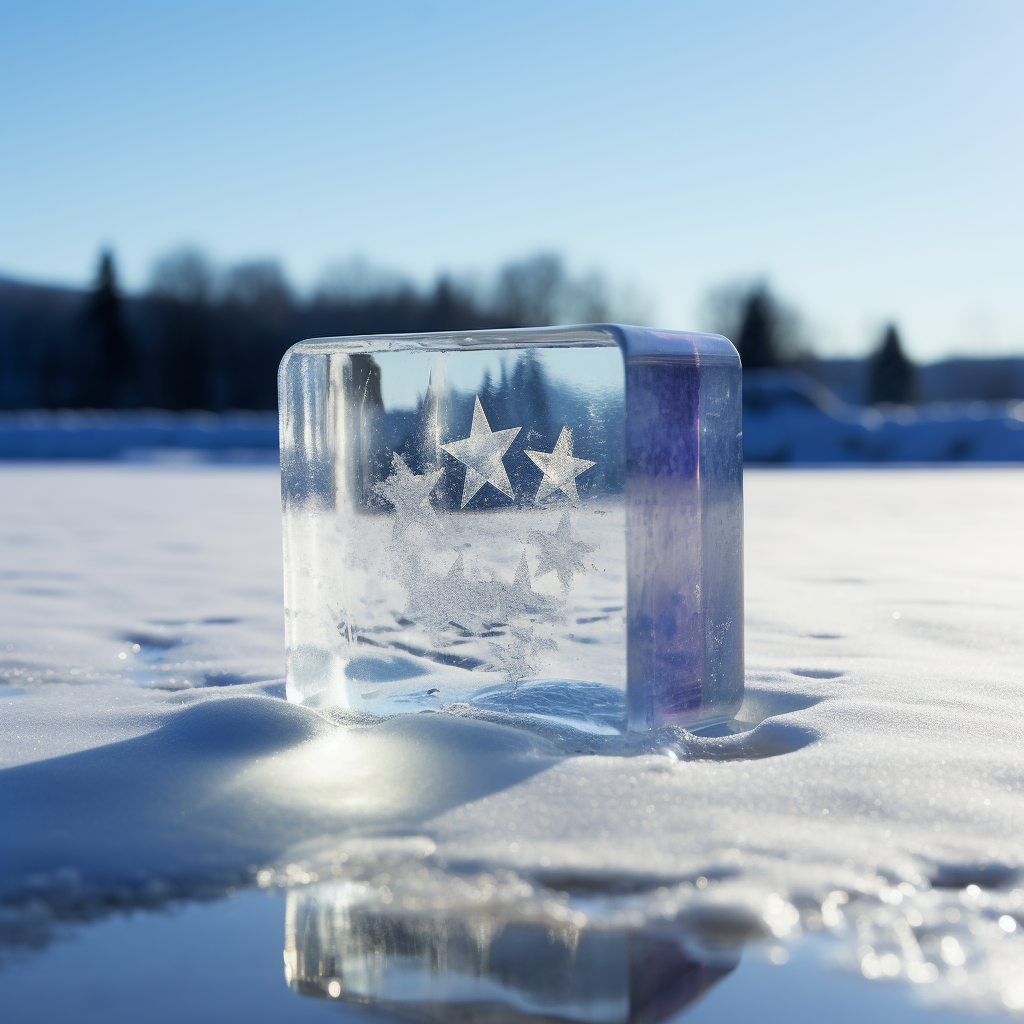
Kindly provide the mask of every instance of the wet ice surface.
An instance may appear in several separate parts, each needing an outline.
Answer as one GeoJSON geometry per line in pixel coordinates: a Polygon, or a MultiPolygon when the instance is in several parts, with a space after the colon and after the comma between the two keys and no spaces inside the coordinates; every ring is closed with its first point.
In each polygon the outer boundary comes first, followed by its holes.
{"type": "MultiPolygon", "coordinates": [[[[309,995],[369,998],[390,1015],[423,1010],[423,991],[432,992],[437,1019],[453,1019],[444,999],[497,1001],[517,1012],[624,1021],[634,1004],[660,1020],[690,1004],[693,1021],[717,1006],[764,1017],[766,1005],[818,991],[817,1011],[909,1015],[911,1006],[1019,1014],[1024,1010],[1024,476],[1018,469],[747,472],[747,694],[738,731],[703,738],[668,730],[640,743],[606,730],[582,731],[545,712],[560,695],[542,688],[509,709],[497,693],[443,712],[377,721],[282,701],[280,542],[276,473],[264,469],[0,468],[0,956],[7,999],[41,1000],[57,1014],[71,949],[101,962],[142,947],[129,934],[147,937],[153,961],[183,963],[172,951],[208,927],[223,936],[207,953],[241,978],[233,943],[248,949],[258,938],[273,981],[245,982],[287,1013],[328,1009],[309,995]],[[546,988],[511,971],[495,981],[482,964],[518,961],[568,965],[546,988]],[[600,1011],[579,1004],[590,970],[610,987],[600,1011]],[[273,924],[249,937],[240,907],[273,907],[273,924]],[[190,903],[248,887],[288,891],[271,902],[250,888],[240,900],[190,903]],[[204,919],[187,940],[174,930],[204,919]],[[818,974],[813,964],[837,964],[838,973],[818,974]]],[[[129,998],[133,982],[104,981],[115,1000],[129,998]]]]}
{"type": "MultiPolygon", "coordinates": [[[[514,990],[517,977],[475,977],[464,969],[469,958],[417,970],[408,947],[390,962],[404,976],[388,1007],[357,1005],[330,996],[327,982],[313,998],[300,998],[283,983],[282,968],[286,898],[249,891],[236,898],[207,903],[191,902],[167,911],[111,915],[0,975],[0,992],[7,1021],[135,1022],[143,1015],[152,1024],[187,1021],[349,1021],[353,1024],[403,1020],[494,1021],[527,1024],[532,1010],[550,1011],[538,1020],[552,1021],[552,1005],[561,1020],[624,1020],[621,1009],[631,999],[638,1010],[667,1010],[701,983],[710,984],[685,1012],[687,1024],[755,1019],[764,1024],[783,1024],[826,1017],[835,1024],[860,1024],[865,1020],[897,1020],[911,1024],[977,1024],[990,1018],[925,1006],[908,987],[870,985],[840,969],[821,969],[821,954],[815,943],[797,943],[782,958],[779,947],[733,959],[721,956],[700,973],[664,940],[632,942],[620,933],[590,932],[572,949],[560,937],[510,926],[502,936],[521,964],[538,972],[535,982],[514,990]],[[458,995],[471,996],[475,989],[503,999],[503,1010],[450,1001],[458,995]],[[519,959],[524,952],[548,955],[545,963],[519,959]],[[646,963],[629,962],[630,953],[647,955],[646,963]],[[644,967],[659,967],[668,977],[658,977],[644,967]],[[627,967],[634,966],[632,993],[627,967]],[[425,987],[436,1002],[423,1001],[425,987]]],[[[494,968],[507,967],[499,949],[494,968]]],[[[649,1021],[659,1018],[637,1014],[632,1020],[649,1021]]],[[[356,984],[371,975],[364,970],[357,975],[356,984]]]]}

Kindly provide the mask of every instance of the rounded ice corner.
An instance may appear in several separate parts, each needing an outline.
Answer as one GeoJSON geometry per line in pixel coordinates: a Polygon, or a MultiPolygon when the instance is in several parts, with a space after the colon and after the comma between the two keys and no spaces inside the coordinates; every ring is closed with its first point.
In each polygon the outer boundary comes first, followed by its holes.
{"type": "Polygon", "coordinates": [[[739,353],[730,340],[723,335],[693,332],[683,332],[623,325],[606,325],[606,329],[615,331],[617,339],[626,361],[652,359],[678,362],[707,363],[740,367],[739,353]]]}
{"type": "Polygon", "coordinates": [[[279,393],[283,386],[287,376],[290,365],[302,349],[307,343],[306,341],[300,341],[293,344],[286,350],[279,363],[277,373],[277,378],[279,393]]]}

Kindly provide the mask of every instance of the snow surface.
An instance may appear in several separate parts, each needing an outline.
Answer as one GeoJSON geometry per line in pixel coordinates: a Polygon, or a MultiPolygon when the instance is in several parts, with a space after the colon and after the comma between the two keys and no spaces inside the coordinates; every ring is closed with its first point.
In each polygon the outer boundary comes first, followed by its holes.
{"type": "MultiPolygon", "coordinates": [[[[744,373],[744,457],[747,463],[838,464],[980,462],[1024,462],[1024,404],[1023,400],[935,402],[911,406],[869,407],[847,404],[805,374],[792,371],[764,370],[744,373]]],[[[0,412],[0,460],[56,459],[238,463],[276,463],[278,452],[277,413],[239,412],[234,413],[82,410],[0,412]]]]}
{"type": "Polygon", "coordinates": [[[1024,472],[1017,469],[747,471],[747,692],[738,735],[702,739],[669,729],[641,742],[469,707],[379,721],[288,704],[283,697],[278,475],[268,468],[7,465],[0,476],[0,955],[50,940],[62,921],[95,917],[113,908],[223,892],[254,879],[264,887],[339,877],[365,883],[376,900],[410,908],[491,905],[523,918],[616,927],[679,919],[704,942],[790,941],[817,932],[833,955],[868,978],[899,977],[939,1001],[1024,1014],[1024,707],[1024,546],[1021,542],[1024,472]]]}

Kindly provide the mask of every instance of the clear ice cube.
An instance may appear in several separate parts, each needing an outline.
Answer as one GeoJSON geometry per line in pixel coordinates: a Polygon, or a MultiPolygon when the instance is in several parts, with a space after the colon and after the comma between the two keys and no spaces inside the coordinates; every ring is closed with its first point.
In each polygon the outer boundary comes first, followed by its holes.
{"type": "Polygon", "coordinates": [[[731,719],[740,704],[743,681],[742,522],[740,366],[735,349],[722,337],[613,326],[323,339],[301,342],[286,353],[279,376],[284,530],[287,693],[290,700],[386,715],[468,704],[482,710],[544,716],[598,732],[651,729],[670,722],[695,727],[731,719]]]}

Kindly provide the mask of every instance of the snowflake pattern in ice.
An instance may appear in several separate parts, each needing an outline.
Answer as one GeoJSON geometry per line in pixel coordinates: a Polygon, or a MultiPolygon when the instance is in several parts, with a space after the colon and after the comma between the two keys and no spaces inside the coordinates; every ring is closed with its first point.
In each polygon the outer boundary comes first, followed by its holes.
{"type": "Polygon", "coordinates": [[[548,638],[535,636],[535,627],[531,625],[510,626],[504,642],[491,642],[490,648],[498,668],[502,671],[514,691],[520,681],[534,674],[540,666],[538,656],[543,650],[554,648],[554,643],[548,638]]]}

